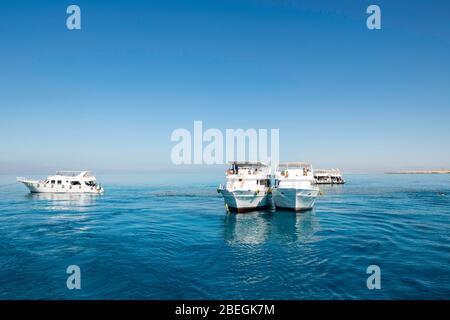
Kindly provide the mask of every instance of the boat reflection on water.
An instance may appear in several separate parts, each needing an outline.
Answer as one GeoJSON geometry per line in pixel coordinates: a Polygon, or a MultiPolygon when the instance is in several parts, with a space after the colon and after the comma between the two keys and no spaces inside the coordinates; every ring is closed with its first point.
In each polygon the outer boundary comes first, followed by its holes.
{"type": "Polygon", "coordinates": [[[227,214],[224,223],[224,237],[228,244],[232,245],[239,244],[256,245],[263,244],[266,240],[269,227],[269,221],[272,214],[271,212],[263,211],[254,211],[254,212],[242,214],[227,214]]]}
{"type": "Polygon", "coordinates": [[[315,209],[302,212],[289,212],[285,211],[275,213],[272,222],[273,236],[284,243],[309,243],[317,241],[316,233],[320,230],[320,226],[314,210],[315,209]]]}
{"type": "Polygon", "coordinates": [[[327,185],[325,184],[321,184],[323,185],[319,185],[319,189],[321,192],[321,194],[330,195],[328,194],[332,195],[337,194],[335,195],[343,194],[346,190],[348,191],[344,184],[331,184],[327,185]]]}
{"type": "Polygon", "coordinates": [[[92,205],[94,205],[96,201],[101,195],[93,194],[81,194],[59,193],[31,193],[24,196],[28,199],[32,201],[37,201],[39,205],[43,205],[45,210],[54,211],[86,211],[90,210],[92,205]]]}
{"type": "Polygon", "coordinates": [[[310,243],[318,241],[317,233],[320,229],[320,225],[314,210],[300,212],[292,212],[286,211],[278,212],[260,211],[243,214],[228,214],[224,221],[224,236],[227,243],[231,245],[241,244],[252,245],[259,245],[265,243],[267,240],[285,243],[310,243]]]}

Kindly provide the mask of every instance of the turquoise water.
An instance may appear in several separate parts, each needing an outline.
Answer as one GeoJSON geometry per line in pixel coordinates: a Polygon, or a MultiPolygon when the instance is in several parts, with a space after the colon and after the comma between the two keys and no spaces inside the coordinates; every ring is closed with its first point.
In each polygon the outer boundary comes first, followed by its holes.
{"type": "Polygon", "coordinates": [[[222,200],[214,188],[222,181],[220,176],[175,176],[149,175],[143,176],[98,176],[107,191],[101,196],[29,195],[24,186],[14,183],[14,177],[0,176],[0,299],[432,299],[450,299],[450,175],[347,175],[348,185],[323,187],[313,211],[298,213],[268,211],[236,215],[226,214],[222,200]],[[74,264],[81,267],[81,290],[68,290],[66,286],[66,267],[74,264]],[[381,267],[381,290],[368,290],[366,286],[366,267],[373,264],[381,267]]]}

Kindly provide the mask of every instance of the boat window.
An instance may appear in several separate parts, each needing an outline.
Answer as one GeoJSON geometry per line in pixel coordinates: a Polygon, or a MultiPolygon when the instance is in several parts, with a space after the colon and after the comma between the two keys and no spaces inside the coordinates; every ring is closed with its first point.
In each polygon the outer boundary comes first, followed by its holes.
{"type": "Polygon", "coordinates": [[[71,181],[71,185],[73,186],[80,185],[82,184],[78,181],[71,181]]]}
{"type": "Polygon", "coordinates": [[[63,181],[59,180],[58,179],[57,184],[62,184],[62,182],[63,181]]]}
{"type": "Polygon", "coordinates": [[[55,180],[51,180],[51,184],[55,184],[55,180]]]}
{"type": "Polygon", "coordinates": [[[93,181],[89,181],[85,182],[86,185],[90,187],[95,187],[96,185],[97,184],[93,181]]]}

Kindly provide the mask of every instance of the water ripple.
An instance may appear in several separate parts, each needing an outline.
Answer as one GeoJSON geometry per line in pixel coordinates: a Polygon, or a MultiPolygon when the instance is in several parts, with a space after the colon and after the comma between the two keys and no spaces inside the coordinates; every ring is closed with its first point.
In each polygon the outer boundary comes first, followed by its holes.
{"type": "Polygon", "coordinates": [[[117,184],[106,186],[107,192],[103,196],[27,195],[22,186],[5,181],[0,184],[0,299],[40,299],[45,298],[68,299],[350,299],[416,299],[424,298],[447,299],[450,295],[450,182],[447,176],[374,176],[357,175],[348,177],[349,183],[343,186],[322,187],[323,195],[318,199],[314,210],[300,213],[265,211],[239,215],[225,213],[222,199],[217,194],[213,183],[191,183],[182,186],[117,184]],[[76,292],[66,290],[65,268],[72,263],[82,268],[83,290],[76,292]],[[382,290],[375,292],[366,289],[366,267],[377,263],[382,269],[382,290]]]}

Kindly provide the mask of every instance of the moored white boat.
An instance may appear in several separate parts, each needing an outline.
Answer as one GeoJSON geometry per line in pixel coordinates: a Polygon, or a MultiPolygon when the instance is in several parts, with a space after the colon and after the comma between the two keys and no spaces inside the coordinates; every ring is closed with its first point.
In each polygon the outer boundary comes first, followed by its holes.
{"type": "Polygon", "coordinates": [[[230,211],[241,212],[246,212],[263,209],[269,207],[271,204],[271,183],[269,169],[268,165],[258,162],[234,162],[226,173],[226,177],[227,181],[225,186],[220,185],[217,191],[223,196],[226,206],[230,211]]]}
{"type": "Polygon", "coordinates": [[[345,181],[339,169],[318,169],[314,170],[314,175],[315,183],[318,184],[345,184],[345,181]]]}
{"type": "Polygon", "coordinates": [[[275,183],[273,191],[273,200],[276,207],[280,209],[285,209],[298,211],[312,209],[319,193],[319,189],[313,185],[314,179],[311,165],[304,163],[287,163],[279,165],[275,175],[275,183]]]}
{"type": "Polygon", "coordinates": [[[17,181],[22,183],[29,189],[31,193],[83,193],[98,194],[103,192],[104,190],[97,182],[95,176],[94,177],[90,171],[61,171],[52,176],[48,176],[45,180],[30,180],[26,178],[18,177],[17,181]]]}

